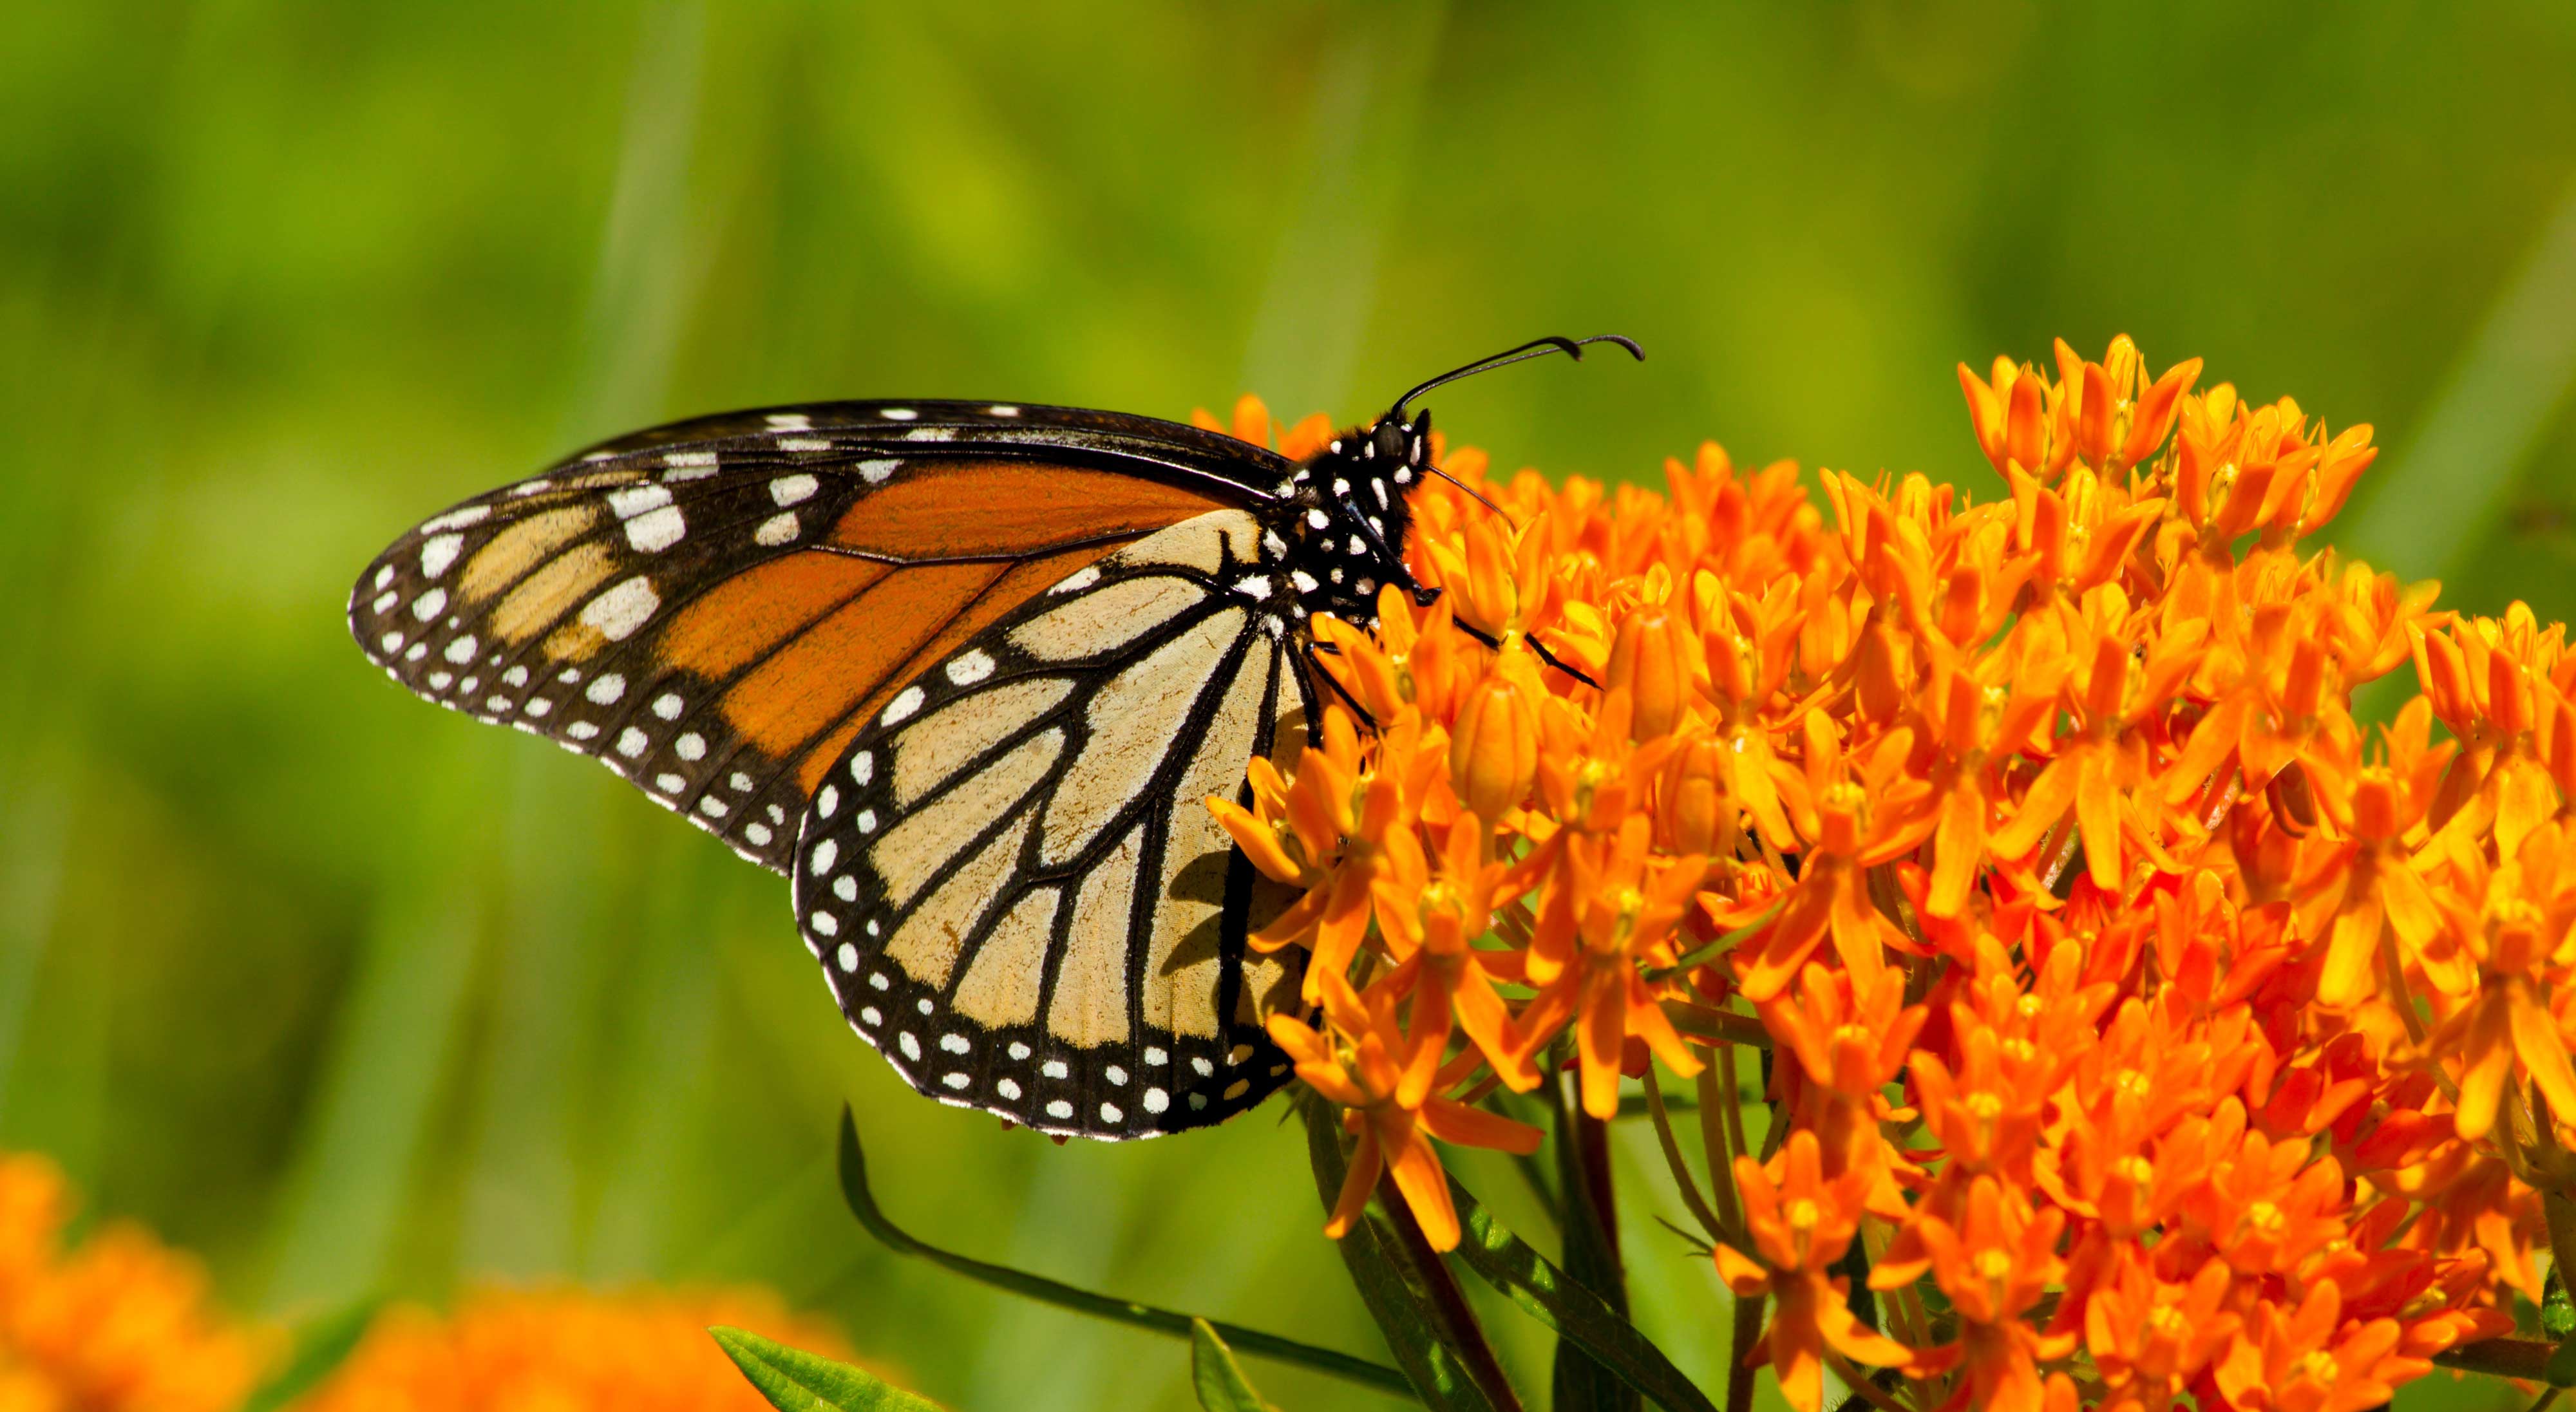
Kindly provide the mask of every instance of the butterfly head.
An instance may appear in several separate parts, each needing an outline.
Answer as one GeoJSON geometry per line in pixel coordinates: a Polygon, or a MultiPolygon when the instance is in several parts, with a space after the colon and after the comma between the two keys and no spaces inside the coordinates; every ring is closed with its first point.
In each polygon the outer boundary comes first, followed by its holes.
{"type": "Polygon", "coordinates": [[[1374,627],[1377,595],[1388,584],[1403,589],[1424,606],[1436,600],[1440,591],[1421,585],[1403,560],[1410,526],[1409,496],[1428,476],[1447,476],[1432,463],[1430,412],[1407,410],[1412,400],[1451,381],[1557,351],[1579,359],[1586,344],[1611,341],[1642,360],[1642,350],[1625,338],[1607,335],[1581,339],[1549,336],[1464,365],[1409,389],[1381,417],[1344,433],[1295,470],[1279,488],[1266,545],[1292,593],[1299,622],[1320,612],[1374,627]]]}

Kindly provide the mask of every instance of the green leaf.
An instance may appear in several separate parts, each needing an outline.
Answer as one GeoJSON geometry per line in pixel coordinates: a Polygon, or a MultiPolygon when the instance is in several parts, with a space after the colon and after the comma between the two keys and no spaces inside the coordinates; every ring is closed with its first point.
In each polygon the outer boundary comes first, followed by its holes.
{"type": "Polygon", "coordinates": [[[1278,1412],[1259,1396],[1232,1351],[1206,1319],[1193,1319],[1193,1381],[1198,1401],[1205,1412],[1278,1412]]]}
{"type": "MultiPolygon", "coordinates": [[[[867,1183],[864,1153],[850,1111],[845,1107],[840,1131],[839,1174],[845,1201],[863,1228],[897,1254],[918,1258],[996,1288],[1071,1311],[1183,1338],[1192,1338],[1195,1316],[1092,1292],[1052,1279],[950,1252],[924,1243],[892,1223],[878,1206],[867,1183]]],[[[1405,1373],[1349,1355],[1223,1321],[1207,1320],[1229,1345],[1246,1353],[1300,1366],[1399,1396],[1412,1392],[1405,1373]]]]}
{"type": "Polygon", "coordinates": [[[1715,1405],[1663,1352],[1599,1296],[1570,1278],[1488,1213],[1454,1177],[1450,1189],[1465,1232],[1458,1253],[1464,1263],[1562,1339],[1572,1343],[1631,1388],[1671,1412],[1715,1412],[1715,1405]]]}
{"type": "Polygon", "coordinates": [[[773,1407],[783,1412],[941,1412],[937,1404],[890,1385],[859,1369],[775,1343],[745,1330],[719,1326],[708,1331],[749,1381],[773,1407]]]}
{"type": "MultiPolygon", "coordinates": [[[[1435,1412],[1496,1412],[1493,1403],[1474,1382],[1459,1355],[1444,1340],[1427,1291],[1402,1255],[1403,1247],[1390,1222],[1373,1203],[1336,1244],[1362,1298],[1418,1397],[1435,1412]]],[[[1302,1086],[1297,1097],[1306,1123],[1311,1165],[1326,1207],[1337,1203],[1349,1160],[1341,1145],[1341,1126],[1331,1106],[1302,1086]]]]}
{"type": "MultiPolygon", "coordinates": [[[[1583,1111],[1579,1097],[1560,1078],[1554,1086],[1557,1104],[1555,1139],[1562,1204],[1560,1215],[1566,1279],[1560,1284],[1589,1291],[1621,1324],[1627,1322],[1624,1277],[1614,1235],[1604,1218],[1611,1209],[1607,1187],[1595,1191],[1596,1183],[1607,1181],[1606,1129],[1583,1111]]],[[[1559,1412],[1633,1412],[1639,1405],[1637,1393],[1622,1378],[1591,1356],[1583,1341],[1560,1329],[1553,1372],[1554,1407],[1559,1412]]]]}
{"type": "Polygon", "coordinates": [[[312,1321],[296,1332],[292,1353],[286,1365],[253,1392],[241,1412],[278,1412],[318,1388],[352,1353],[372,1323],[381,1303],[372,1297],[312,1321]]]}

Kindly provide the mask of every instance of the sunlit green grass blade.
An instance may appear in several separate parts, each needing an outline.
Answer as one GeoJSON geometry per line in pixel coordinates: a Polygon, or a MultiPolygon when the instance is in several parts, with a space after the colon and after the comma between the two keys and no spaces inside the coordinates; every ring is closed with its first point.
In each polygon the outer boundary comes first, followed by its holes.
{"type": "Polygon", "coordinates": [[[719,1326],[708,1331],[749,1381],[780,1412],[940,1412],[938,1405],[891,1385],[859,1369],[784,1346],[739,1329],[719,1326]]]}
{"type": "Polygon", "coordinates": [[[312,1321],[296,1331],[292,1351],[285,1365],[254,1390],[239,1412],[281,1412],[322,1385],[359,1345],[381,1306],[376,1300],[360,1301],[312,1321]]]}
{"type": "MultiPolygon", "coordinates": [[[[868,1232],[897,1253],[918,1257],[979,1282],[1061,1308],[1186,1339],[1190,1337],[1195,1316],[1083,1290],[1062,1282],[948,1252],[920,1241],[893,1224],[878,1207],[868,1187],[864,1154],[851,1113],[844,1109],[839,1138],[841,1185],[849,1208],[868,1232]]],[[[1230,1344],[1256,1356],[1273,1358],[1384,1391],[1403,1391],[1407,1384],[1397,1371],[1346,1355],[1222,1321],[1209,1321],[1230,1344]]]]}

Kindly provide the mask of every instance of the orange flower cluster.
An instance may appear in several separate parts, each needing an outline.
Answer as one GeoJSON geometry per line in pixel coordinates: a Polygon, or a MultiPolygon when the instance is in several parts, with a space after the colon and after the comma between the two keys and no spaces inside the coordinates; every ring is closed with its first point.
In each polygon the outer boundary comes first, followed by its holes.
{"type": "MultiPolygon", "coordinates": [[[[2432,593],[2300,544],[2333,517],[2375,454],[2366,425],[2331,434],[2289,399],[2257,406],[2185,363],[2153,375],[2125,337],[2094,363],[2059,343],[2055,368],[1959,369],[1976,439],[2010,491],[1987,505],[1928,479],[1821,475],[1822,511],[1787,463],[1742,473],[1715,444],[1666,467],[1667,491],[1487,476],[1484,456],[1460,449],[1417,497],[1416,573],[1444,594],[1428,609],[1388,592],[1377,634],[1318,625],[1348,697],[1293,768],[1251,767],[1250,805],[1209,803],[1258,867],[1306,894],[1257,944],[1307,947],[1311,1020],[1274,1017],[1270,1029],[1361,1139],[1337,1233],[1386,1167],[1441,1248],[1459,1234],[1430,1139],[1528,1151],[1540,1135],[1476,1102],[1570,1063],[1584,1112],[1605,1120],[1652,1061],[1698,1083],[1710,1189],[1676,1154],[1672,1169],[1737,1295],[1771,1301],[1760,1345],[1795,1406],[1818,1408],[1827,1367],[1884,1406],[2364,1408],[2458,1345],[2510,1332],[2513,1292],[2538,1297],[2548,1212],[2576,1218],[2576,655],[2521,607],[2494,621],[2434,611],[2432,593]],[[2379,732],[2353,719],[2353,688],[2410,667],[2423,691],[2379,732]],[[1771,1083],[1749,1110],[1737,1103],[1740,1049],[1769,1048],[1771,1083]],[[1851,1314],[1851,1269],[1875,1292],[1875,1329],[1851,1314]]],[[[1248,399],[1232,430],[1266,440],[1268,418],[1248,399]]]]}
{"type": "Polygon", "coordinates": [[[266,1342],[208,1308],[203,1272],[135,1226],[111,1225],[67,1252],[59,1242],[72,1205],[61,1174],[41,1158],[0,1153],[0,1409],[19,1412],[219,1412],[240,1405],[266,1360],[266,1342]]]}
{"type": "Polygon", "coordinates": [[[768,1405],[706,1332],[711,1325],[734,1325],[802,1349],[847,1361],[842,1339],[819,1325],[791,1316],[766,1292],[595,1294],[568,1291],[484,1292],[443,1318],[419,1309],[398,1309],[379,1318],[350,1357],[312,1398],[297,1405],[305,1412],[672,1412],[766,1412],[768,1405]]]}

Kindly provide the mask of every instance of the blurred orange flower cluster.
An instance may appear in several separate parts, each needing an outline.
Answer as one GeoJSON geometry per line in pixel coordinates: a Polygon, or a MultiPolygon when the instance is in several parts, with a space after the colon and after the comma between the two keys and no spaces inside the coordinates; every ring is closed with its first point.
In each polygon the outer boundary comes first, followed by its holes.
{"type": "Polygon", "coordinates": [[[694,1294],[646,1291],[610,1296],[571,1290],[494,1291],[469,1297],[448,1317],[406,1307],[379,1318],[359,1346],[314,1396],[298,1405],[302,1412],[582,1412],[765,1412],[769,1406],[706,1332],[711,1325],[732,1325],[830,1357],[847,1358],[842,1339],[821,1325],[790,1316],[772,1295],[755,1290],[694,1294]]]}
{"type": "MultiPolygon", "coordinates": [[[[1571,1064],[1583,1112],[1605,1121],[1654,1062],[1699,1086],[1704,1172],[1664,1145],[1726,1282],[1769,1308],[1759,1345],[1795,1406],[1818,1408],[1825,1369],[1891,1407],[2356,1408],[2376,1404],[2450,1348],[2512,1331],[2511,1295],[2538,1296],[2551,1215],[2576,1234],[2576,665],[2559,626],[2436,612],[2432,593],[2300,544],[2331,519],[2375,455],[2366,425],[2332,433],[2288,399],[2257,406],[2187,363],[2153,374],[2125,337],[2095,363],[2058,344],[2055,368],[1959,369],[1975,437],[2010,493],[1986,505],[1925,477],[1821,476],[1821,511],[1790,464],[1741,472],[1715,444],[1666,467],[1667,492],[1488,474],[1484,455],[1459,449],[1417,497],[1416,573],[1445,592],[1429,609],[1388,591],[1377,634],[1318,624],[1348,699],[1291,769],[1253,764],[1250,807],[1209,802],[1257,866],[1305,894],[1256,944],[1307,947],[1310,1023],[1279,1016],[1271,1031],[1359,1138],[1336,1235],[1388,1169],[1435,1246],[1460,1235],[1432,1139],[1528,1152],[1541,1135],[1479,1101],[1571,1064]],[[2397,670],[2423,688],[2382,731],[2355,722],[2352,690],[2397,670]],[[1767,1092],[1738,1091],[1742,1049],[1771,1051],[1767,1092]],[[1875,1292],[1876,1328],[1855,1318],[1851,1269],[1875,1292]]],[[[1269,417],[1247,398],[1231,430],[1266,441],[1269,417]]],[[[1329,430],[1312,419],[1285,438],[1292,456],[1329,430]]]]}
{"type": "Polygon", "coordinates": [[[228,1321],[208,1305],[203,1271],[135,1226],[110,1225],[67,1251],[60,1242],[71,1213],[70,1194],[58,1170],[39,1157],[0,1153],[0,1410],[27,1412],[226,1412],[247,1396],[269,1352],[264,1339],[228,1321]]]}

